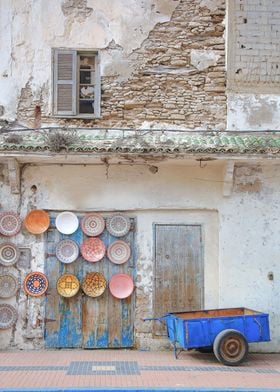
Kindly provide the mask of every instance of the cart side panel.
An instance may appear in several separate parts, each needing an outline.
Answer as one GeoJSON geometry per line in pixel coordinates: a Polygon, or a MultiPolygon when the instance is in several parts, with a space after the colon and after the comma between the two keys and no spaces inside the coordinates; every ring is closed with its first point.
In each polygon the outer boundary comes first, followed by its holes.
{"type": "Polygon", "coordinates": [[[188,348],[205,347],[212,346],[214,342],[216,336],[222,331],[226,329],[234,329],[240,331],[245,336],[244,323],[243,316],[238,316],[236,317],[231,317],[213,318],[192,320],[188,320],[188,326],[189,338],[187,344],[188,348]]]}
{"type": "Polygon", "coordinates": [[[251,314],[253,315],[214,318],[209,318],[189,320],[187,321],[188,339],[186,343],[187,348],[191,348],[212,346],[217,335],[222,331],[228,329],[233,329],[241,332],[249,343],[253,342],[268,341],[270,340],[268,314],[251,314]]]}
{"type": "Polygon", "coordinates": [[[259,315],[252,315],[245,317],[244,318],[245,332],[245,336],[248,342],[255,342],[268,341],[270,340],[269,323],[269,319],[268,314],[261,314],[259,315]]]}
{"type": "Polygon", "coordinates": [[[209,319],[200,319],[188,320],[187,325],[188,334],[188,338],[186,344],[187,348],[203,347],[207,347],[212,345],[212,343],[209,332],[209,319]]]}

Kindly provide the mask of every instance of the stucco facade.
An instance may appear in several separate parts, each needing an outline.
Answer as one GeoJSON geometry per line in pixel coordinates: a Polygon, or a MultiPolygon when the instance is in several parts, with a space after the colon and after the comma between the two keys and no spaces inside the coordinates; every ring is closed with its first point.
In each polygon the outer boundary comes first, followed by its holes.
{"type": "MultiPolygon", "coordinates": [[[[256,133],[252,135],[249,131],[279,130],[278,106],[279,96],[271,84],[278,81],[277,76],[270,84],[251,78],[248,93],[243,88],[246,80],[235,83],[233,68],[237,59],[234,36],[227,27],[229,21],[238,24],[238,18],[252,18],[272,7],[279,7],[272,1],[261,0],[264,6],[252,15],[245,1],[238,1],[239,10],[222,0],[108,1],[77,0],[43,1],[18,1],[8,0],[0,3],[0,39],[6,55],[0,58],[1,87],[0,92],[1,135],[0,146],[0,206],[3,211],[14,210],[23,218],[31,209],[43,209],[48,211],[99,212],[105,216],[119,211],[136,220],[135,243],[136,264],[135,289],[134,348],[159,349],[170,347],[167,339],[154,336],[152,322],[143,322],[142,318],[154,316],[155,258],[154,228],[156,224],[200,225],[202,230],[203,286],[203,308],[243,306],[270,313],[271,342],[251,346],[252,350],[277,352],[280,346],[279,225],[279,139],[277,134],[256,133]],[[100,115],[96,118],[53,116],[52,67],[52,50],[56,48],[99,51],[101,92],[100,115]],[[65,130],[51,128],[65,126],[74,130],[80,139],[65,140],[56,146],[51,144],[50,133],[65,134],[65,130]],[[226,90],[226,72],[230,77],[226,90]]],[[[46,248],[45,235],[34,236],[24,229],[12,240],[21,250],[21,260],[12,270],[22,284],[16,297],[1,301],[16,306],[18,319],[14,327],[0,332],[0,348],[38,349],[44,347],[45,297],[27,297],[22,285],[26,272],[45,270],[46,248]]],[[[278,21],[264,19],[264,25],[271,23],[278,26],[278,21]]],[[[250,60],[240,68],[248,69],[250,60]]],[[[256,58],[263,56],[260,48],[256,58]]],[[[1,266],[4,273],[8,268],[1,266]]]]}

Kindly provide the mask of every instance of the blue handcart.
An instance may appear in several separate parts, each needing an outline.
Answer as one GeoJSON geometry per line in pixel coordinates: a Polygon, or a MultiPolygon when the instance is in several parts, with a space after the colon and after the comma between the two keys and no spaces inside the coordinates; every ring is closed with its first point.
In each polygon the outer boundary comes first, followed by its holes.
{"type": "Polygon", "coordinates": [[[175,359],[183,349],[197,349],[200,351],[212,350],[219,361],[225,365],[234,366],[238,365],[246,359],[248,352],[248,343],[270,341],[269,322],[269,314],[242,307],[238,308],[214,309],[208,310],[188,311],[169,313],[161,317],[145,319],[146,320],[157,320],[165,323],[167,328],[167,333],[169,340],[173,343],[175,359]]]}

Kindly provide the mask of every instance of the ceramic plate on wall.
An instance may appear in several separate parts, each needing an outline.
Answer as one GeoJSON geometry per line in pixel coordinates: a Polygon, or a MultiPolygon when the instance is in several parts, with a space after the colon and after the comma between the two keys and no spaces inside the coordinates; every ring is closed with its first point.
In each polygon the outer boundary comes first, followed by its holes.
{"type": "Polygon", "coordinates": [[[1,212],[0,215],[0,234],[4,235],[5,236],[11,236],[15,235],[20,231],[21,227],[21,220],[19,216],[19,215],[12,211],[9,211],[5,212],[1,212]]]}
{"type": "Polygon", "coordinates": [[[0,329],[7,329],[13,326],[17,320],[18,315],[16,309],[12,306],[8,304],[0,304],[0,329]]]}
{"type": "Polygon", "coordinates": [[[1,274],[0,275],[0,297],[3,298],[8,298],[13,296],[16,295],[19,285],[18,280],[13,274],[6,272],[1,274]]]}
{"type": "Polygon", "coordinates": [[[129,297],[133,292],[134,286],[133,280],[129,275],[120,273],[118,274],[113,275],[109,283],[109,289],[111,293],[115,298],[122,299],[129,297]]]}
{"type": "Polygon", "coordinates": [[[78,293],[80,285],[78,278],[75,275],[71,274],[65,274],[61,276],[60,276],[58,280],[56,285],[58,293],[62,296],[68,298],[75,296],[78,293]]]}
{"type": "Polygon", "coordinates": [[[116,240],[118,241],[114,241],[108,248],[107,251],[107,255],[110,261],[116,264],[122,264],[128,261],[131,255],[131,250],[129,245],[125,242],[121,240],[116,240]]]}
{"type": "Polygon", "coordinates": [[[105,245],[101,239],[97,238],[89,238],[85,240],[81,246],[81,253],[84,259],[90,262],[95,262],[99,261],[104,257],[106,252],[106,248],[105,245]]]}
{"type": "Polygon", "coordinates": [[[35,297],[43,295],[46,291],[48,287],[48,282],[47,278],[43,273],[39,272],[35,271],[37,272],[32,272],[28,274],[25,278],[24,283],[24,288],[26,293],[31,296],[35,296],[35,297]]]}
{"type": "Polygon", "coordinates": [[[107,284],[106,280],[103,274],[98,272],[89,272],[91,273],[87,273],[84,279],[82,284],[82,288],[85,294],[91,297],[98,297],[103,294],[106,288],[107,284]]]}
{"type": "Polygon", "coordinates": [[[50,223],[50,219],[49,215],[46,211],[42,210],[31,210],[27,215],[24,220],[24,224],[26,228],[30,233],[35,234],[41,234],[45,232],[49,227],[50,223]]]}
{"type": "Polygon", "coordinates": [[[94,237],[99,235],[104,231],[105,227],[105,221],[103,217],[99,214],[95,213],[91,213],[84,216],[81,222],[81,227],[83,232],[88,236],[92,236],[94,237]]]}
{"type": "Polygon", "coordinates": [[[56,247],[56,257],[62,262],[68,264],[73,262],[78,258],[79,254],[79,249],[78,245],[75,241],[68,239],[60,241],[56,247]]]}
{"type": "Polygon", "coordinates": [[[66,211],[61,213],[56,217],[55,223],[57,230],[63,234],[67,234],[68,235],[73,233],[78,229],[79,225],[79,221],[77,217],[74,213],[66,211]]]}
{"type": "Polygon", "coordinates": [[[117,214],[107,218],[106,223],[106,227],[110,234],[116,237],[121,237],[125,235],[129,232],[131,225],[130,220],[129,218],[125,216],[120,214],[117,214]]]}
{"type": "Polygon", "coordinates": [[[12,243],[4,243],[0,244],[0,262],[1,264],[6,266],[10,266],[16,263],[18,260],[20,256],[20,252],[16,246],[12,243]]]}

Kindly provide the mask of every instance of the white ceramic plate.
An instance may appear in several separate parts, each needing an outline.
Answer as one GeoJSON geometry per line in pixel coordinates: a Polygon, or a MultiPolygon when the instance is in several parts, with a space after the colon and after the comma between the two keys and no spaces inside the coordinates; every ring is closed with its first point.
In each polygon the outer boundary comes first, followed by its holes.
{"type": "Polygon", "coordinates": [[[65,239],[65,240],[60,241],[56,247],[56,257],[62,262],[68,264],[73,262],[78,258],[79,254],[79,247],[76,242],[69,239],[65,239]]]}
{"type": "Polygon", "coordinates": [[[68,235],[73,233],[78,229],[79,225],[79,221],[77,217],[74,213],[66,211],[61,213],[56,217],[55,223],[57,230],[63,234],[68,234],[68,235]]]}

